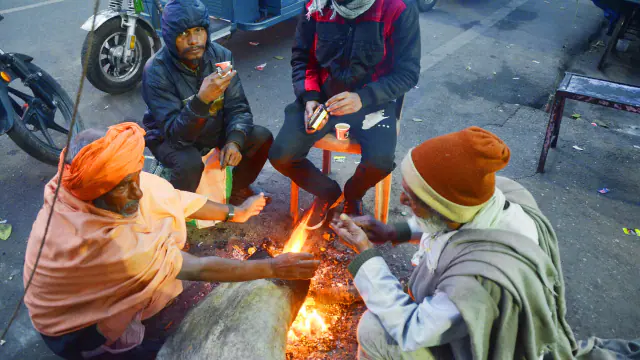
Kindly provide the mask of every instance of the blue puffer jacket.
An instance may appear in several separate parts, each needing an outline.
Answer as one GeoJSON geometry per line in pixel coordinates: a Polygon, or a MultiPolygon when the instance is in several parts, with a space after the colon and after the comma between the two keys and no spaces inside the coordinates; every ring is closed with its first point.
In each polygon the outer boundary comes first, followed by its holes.
{"type": "Polygon", "coordinates": [[[148,147],[163,141],[168,141],[175,147],[194,145],[212,147],[219,145],[220,138],[225,137],[226,143],[235,142],[242,147],[246,137],[253,127],[253,117],[239,78],[236,74],[222,97],[209,105],[205,104],[196,97],[203,79],[216,70],[215,62],[233,61],[231,52],[217,43],[209,41],[200,67],[194,72],[179,61],[176,41],[177,35],[187,29],[201,26],[209,29],[209,16],[206,8],[200,0],[172,0],[164,8],[162,20],[162,34],[165,45],[146,63],[143,75],[143,96],[148,108],[143,121],[147,131],[146,139],[148,147]]]}

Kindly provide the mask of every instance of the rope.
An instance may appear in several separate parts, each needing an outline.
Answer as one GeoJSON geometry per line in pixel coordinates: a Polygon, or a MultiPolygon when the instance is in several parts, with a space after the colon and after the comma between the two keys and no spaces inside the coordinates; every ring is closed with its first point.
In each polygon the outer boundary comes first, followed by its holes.
{"type": "MultiPolygon", "coordinates": [[[[65,168],[63,165],[59,172],[57,186],[43,236],[34,265],[33,269],[30,275],[21,298],[16,305],[15,309],[6,327],[0,336],[0,341],[4,341],[6,335],[17,317],[18,314],[27,292],[30,287],[40,259],[46,240],[51,222],[55,204],[57,200],[65,168]]],[[[69,130],[66,141],[66,145],[63,151],[62,159],[66,159],[67,150],[69,147],[76,121],[79,104],[87,71],[89,56],[91,52],[93,44],[93,39],[95,27],[95,21],[101,0],[95,0],[94,7],[92,27],[88,36],[88,47],[83,63],[82,75],[80,81],[76,96],[69,130]]]]}

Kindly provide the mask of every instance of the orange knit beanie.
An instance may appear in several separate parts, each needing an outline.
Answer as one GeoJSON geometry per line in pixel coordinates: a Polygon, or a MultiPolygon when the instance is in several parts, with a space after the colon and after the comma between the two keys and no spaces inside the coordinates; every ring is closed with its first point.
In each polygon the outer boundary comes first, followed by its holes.
{"type": "Polygon", "coordinates": [[[460,131],[433,138],[412,149],[403,161],[401,168],[405,181],[418,197],[435,210],[450,220],[460,223],[466,223],[472,220],[480,209],[491,199],[495,190],[495,173],[507,166],[510,156],[510,151],[507,145],[493,133],[474,126],[460,131]]]}

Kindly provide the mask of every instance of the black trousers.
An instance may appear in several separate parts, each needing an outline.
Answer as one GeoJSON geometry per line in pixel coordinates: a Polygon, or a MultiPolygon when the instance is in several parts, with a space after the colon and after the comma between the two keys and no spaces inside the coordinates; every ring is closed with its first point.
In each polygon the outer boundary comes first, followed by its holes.
{"type": "Polygon", "coordinates": [[[274,167],[284,175],[290,178],[300,187],[318,197],[330,201],[335,200],[341,195],[342,191],[338,183],[325,175],[306,157],[314,143],[330,132],[334,132],[336,123],[350,123],[350,136],[360,142],[362,153],[362,158],[353,175],[346,183],[344,189],[344,195],[347,200],[360,200],[368,190],[393,171],[397,137],[395,113],[395,102],[391,102],[375,107],[364,108],[353,114],[337,117],[331,117],[323,129],[313,134],[306,134],[304,120],[304,105],[297,101],[285,108],[285,121],[276,138],[269,155],[270,161],[274,167]],[[380,110],[384,110],[385,119],[367,130],[362,129],[366,115],[380,110]]]}
{"type": "MultiPolygon", "coordinates": [[[[202,160],[202,152],[207,147],[197,144],[191,147],[174,147],[166,141],[156,145],[147,144],[156,159],[172,170],[170,181],[175,188],[181,190],[195,192],[199,184],[204,168],[202,160]]],[[[267,160],[270,148],[273,142],[273,137],[270,131],[264,127],[255,125],[247,137],[241,150],[242,160],[233,170],[233,191],[244,189],[255,181],[267,160]]],[[[222,148],[226,142],[222,136],[215,147],[222,148]]]]}
{"type": "Polygon", "coordinates": [[[83,360],[82,352],[95,350],[97,348],[106,343],[106,338],[99,333],[96,325],[92,325],[92,326],[63,335],[54,337],[41,334],[41,336],[47,346],[53,352],[57,355],[65,359],[72,360],[83,360]]]}

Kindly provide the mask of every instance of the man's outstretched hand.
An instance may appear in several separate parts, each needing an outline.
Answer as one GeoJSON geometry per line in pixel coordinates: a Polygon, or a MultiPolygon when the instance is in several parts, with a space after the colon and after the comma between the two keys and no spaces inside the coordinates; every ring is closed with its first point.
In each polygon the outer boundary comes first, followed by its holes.
{"type": "Polygon", "coordinates": [[[272,278],[287,279],[287,280],[306,279],[312,278],[314,276],[315,272],[320,264],[320,260],[315,260],[312,254],[306,253],[284,253],[270,260],[272,273],[272,278]]]}
{"type": "Polygon", "coordinates": [[[237,166],[240,162],[242,160],[242,156],[240,148],[236,143],[230,142],[224,146],[220,154],[221,166],[222,170],[228,166],[237,166]]]}
{"type": "MultiPolygon", "coordinates": [[[[395,227],[390,224],[386,224],[369,215],[356,217],[351,219],[358,227],[362,228],[371,242],[379,244],[383,244],[389,241],[394,242],[397,238],[395,227]]],[[[341,221],[337,216],[333,219],[333,223],[341,221]]]]}
{"type": "Polygon", "coordinates": [[[259,215],[266,205],[266,201],[265,197],[262,192],[261,194],[252,196],[245,200],[242,205],[236,208],[236,212],[232,221],[232,222],[243,223],[252,217],[259,215]]]}
{"type": "Polygon", "coordinates": [[[362,109],[363,105],[360,97],[357,93],[349,92],[343,92],[332,97],[325,103],[331,116],[340,116],[352,114],[357,112],[362,109]]]}
{"type": "Polygon", "coordinates": [[[373,248],[373,244],[369,240],[365,231],[361,228],[346,214],[341,214],[339,218],[331,223],[331,227],[339,237],[342,242],[357,253],[360,253],[368,249],[373,248]]]}

